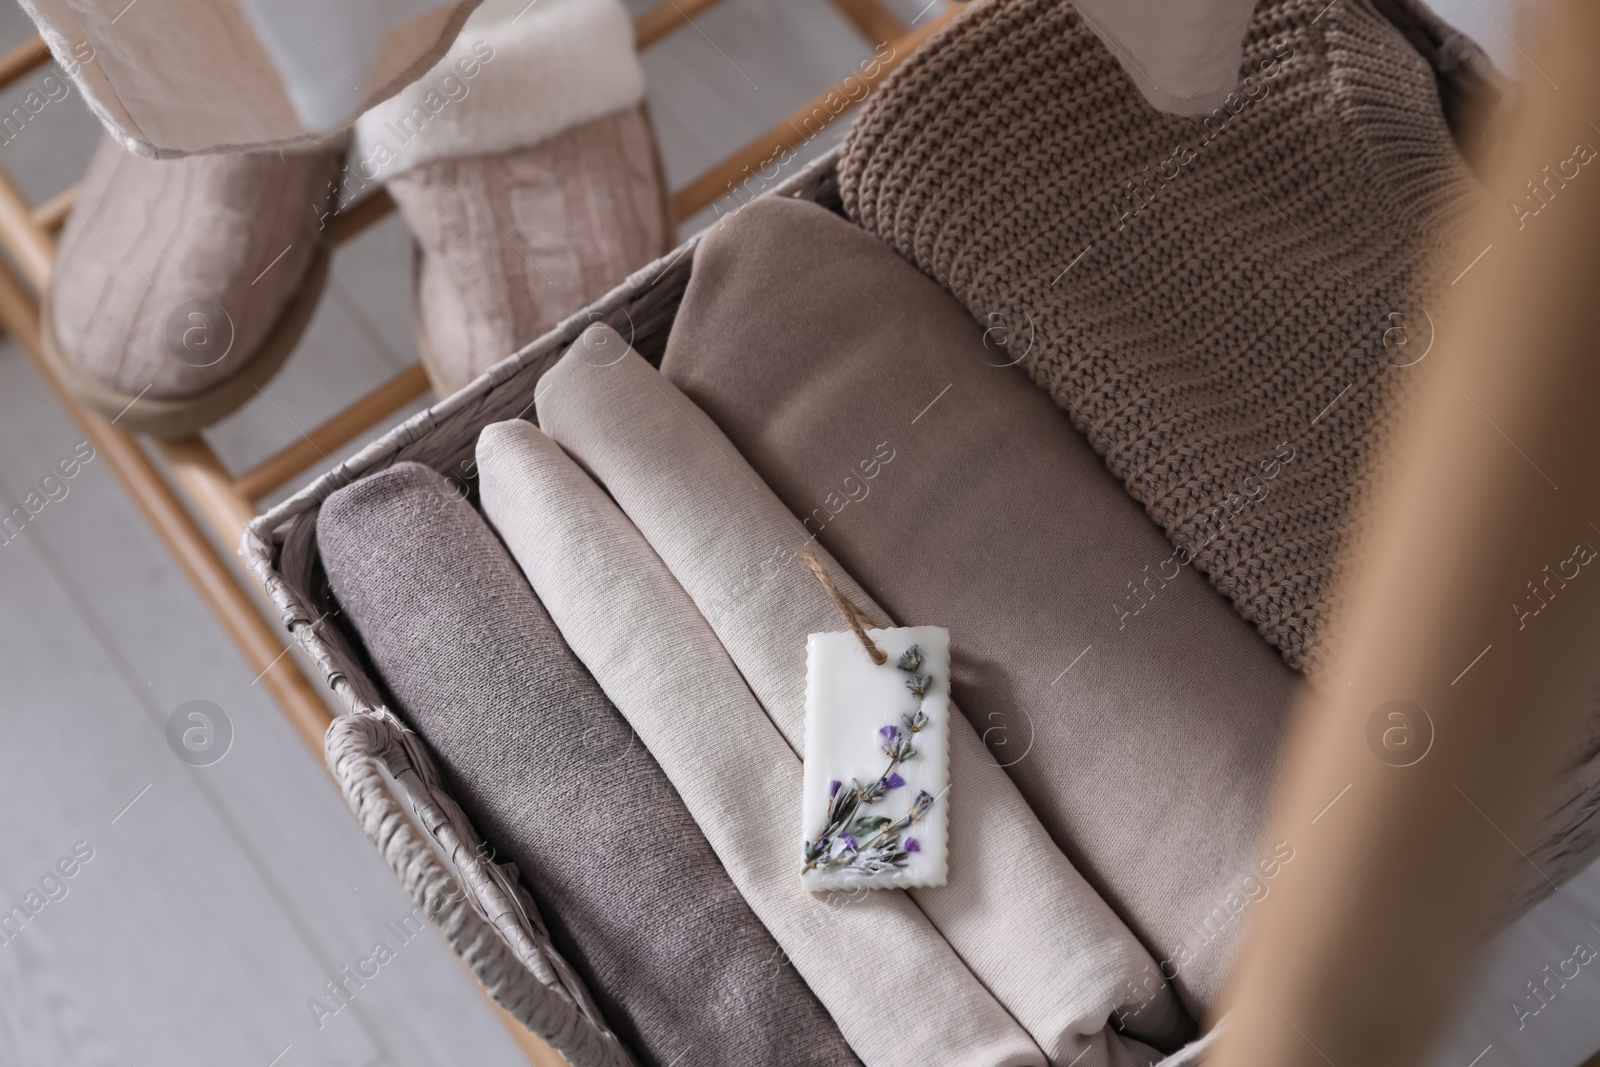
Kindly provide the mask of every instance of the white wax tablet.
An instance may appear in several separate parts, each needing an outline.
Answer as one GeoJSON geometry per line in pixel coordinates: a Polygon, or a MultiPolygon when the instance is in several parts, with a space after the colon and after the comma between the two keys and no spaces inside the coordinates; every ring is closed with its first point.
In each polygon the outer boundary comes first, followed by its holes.
{"type": "Polygon", "coordinates": [[[943,627],[919,626],[866,631],[888,660],[876,665],[852,631],[808,635],[802,850],[796,867],[809,890],[942,886],[946,882],[949,791],[949,634],[943,627]]]}

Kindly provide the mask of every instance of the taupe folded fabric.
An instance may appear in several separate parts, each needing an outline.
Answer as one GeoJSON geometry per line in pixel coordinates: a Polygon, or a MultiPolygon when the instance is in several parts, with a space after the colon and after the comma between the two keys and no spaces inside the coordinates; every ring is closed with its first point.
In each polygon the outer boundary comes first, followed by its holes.
{"type": "Polygon", "coordinates": [[[1295,667],[1338,680],[1318,648],[1376,453],[1385,441],[1384,416],[1417,378],[1407,367],[1427,352],[1443,290],[1482,248],[1462,246],[1460,219],[1474,188],[1441,111],[1433,69],[1368,0],[1262,0],[1245,37],[1239,91],[1210,114],[1181,118],[1152,111],[1070,4],[1051,0],[994,0],[978,5],[912,56],[865,103],[840,160],[839,179],[846,212],[949,290],[1006,350],[1055,399],[1169,536],[1295,667]]]}
{"type": "MultiPolygon", "coordinates": [[[[807,634],[846,628],[830,597],[794,555],[808,540],[804,529],[708,417],[606,327],[591,327],[541,382],[537,403],[539,423],[604,485],[691,597],[790,747],[803,751],[807,634]]],[[[954,715],[950,741],[949,877],[945,887],[911,889],[910,895],[970,968],[1056,1063],[1099,1064],[1125,1040],[1106,1028],[1113,1014],[1132,1035],[1160,1046],[1176,1044],[1190,1026],[1149,954],[1063,855],[965,719],[954,715]]],[[[883,623],[887,621],[836,565],[830,565],[841,587],[883,623]]],[[[765,410],[761,417],[782,420],[807,417],[806,410],[765,410]]],[[[960,566],[959,559],[922,560],[931,570],[960,566]]],[[[946,620],[934,616],[896,619],[905,624],[944,624],[946,620]]],[[[798,837],[791,837],[786,856],[798,855],[798,837]]],[[[965,635],[952,629],[956,656],[965,635]]]]}
{"type": "MultiPolygon", "coordinates": [[[[801,761],[766,717],[704,618],[639,532],[598,486],[536,426],[515,421],[490,425],[480,436],[477,454],[484,511],[516,558],[570,645],[666,772],[731,877],[868,1067],[1043,1065],[1045,1058],[903,893],[888,890],[812,897],[799,883],[801,761]]],[[[656,866],[674,863],[671,853],[652,848],[640,861],[656,866]]],[[[664,894],[656,902],[662,913],[690,906],[664,894]]],[[[639,815],[647,830],[653,815],[639,815]]]]}
{"type": "Polygon", "coordinates": [[[1193,569],[1168,562],[1172,548],[1057,407],[1016,368],[1000,365],[965,309],[878,239],[814,204],[771,198],[751,204],[703,242],[663,362],[663,371],[723,429],[750,463],[855,577],[898,619],[946,625],[952,633],[953,694],[1058,843],[1142,938],[1196,1016],[1212,1008],[1250,917],[1249,899],[1271,889],[1259,863],[1273,860],[1272,843],[1259,841],[1294,687],[1294,673],[1193,569]],[[857,464],[881,451],[894,459],[864,470],[857,464]]]}
{"type": "Polygon", "coordinates": [[[763,1067],[774,1064],[837,1065],[856,1062],[836,1027],[740,895],[661,769],[567,646],[527,583],[478,514],[432,469],[405,462],[339,490],[322,505],[316,533],[330,582],[407,723],[425,738],[450,776],[454,795],[503,860],[517,863],[560,951],[581,973],[610,1024],[645,1065],[701,1063],[763,1067]]]}

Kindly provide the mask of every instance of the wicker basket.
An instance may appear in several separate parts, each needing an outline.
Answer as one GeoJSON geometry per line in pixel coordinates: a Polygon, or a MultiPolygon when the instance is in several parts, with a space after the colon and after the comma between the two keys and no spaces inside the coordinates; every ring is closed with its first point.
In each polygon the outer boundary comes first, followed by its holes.
{"type": "MultiPolygon", "coordinates": [[[[373,670],[343,627],[317,552],[315,532],[318,509],[330,494],[360,478],[405,460],[422,463],[456,480],[476,503],[476,472],[471,462],[479,432],[490,423],[531,415],[537,381],[583,329],[598,321],[610,325],[650,362],[658,364],[692,268],[696,237],[639,271],[593,305],[578,312],[462,390],[408,420],[251,523],[243,536],[242,556],[349,714],[335,720],[326,737],[328,764],[353,812],[401,882],[487,989],[514,1017],[561,1052],[576,1067],[618,1067],[634,1060],[604,1022],[577,974],[552,945],[547,931],[514,866],[484,858],[479,836],[445,787],[426,745],[387,709],[373,670]],[[422,833],[408,816],[389,779],[403,787],[422,833]]],[[[834,152],[827,153],[767,195],[799,197],[839,210],[834,152]]]]}
{"type": "MultiPolygon", "coordinates": [[[[422,463],[456,480],[476,502],[474,451],[479,432],[490,423],[529,415],[540,376],[591,322],[612,325],[646,359],[658,365],[693,265],[697,237],[690,239],[462,390],[405,422],[250,524],[243,538],[242,555],[349,714],[336,720],[326,737],[329,766],[363,828],[407,889],[485,986],[513,1016],[564,1054],[575,1067],[632,1064],[632,1057],[603,1021],[577,974],[555,949],[515,867],[485,859],[477,845],[481,838],[447,792],[426,746],[386,708],[372,669],[344,631],[317,552],[315,528],[318,509],[330,493],[402,460],[422,463]],[[401,784],[422,827],[418,832],[388,780],[401,784]]],[[[1418,0],[1373,0],[1435,68],[1447,116],[1463,145],[1475,156],[1481,124],[1473,123],[1502,92],[1502,82],[1477,45],[1437,20],[1418,0]]],[[[840,211],[835,149],[765,195],[801,198],[840,211]]],[[[1173,1064],[1201,1050],[1191,1045],[1173,1064]]]]}

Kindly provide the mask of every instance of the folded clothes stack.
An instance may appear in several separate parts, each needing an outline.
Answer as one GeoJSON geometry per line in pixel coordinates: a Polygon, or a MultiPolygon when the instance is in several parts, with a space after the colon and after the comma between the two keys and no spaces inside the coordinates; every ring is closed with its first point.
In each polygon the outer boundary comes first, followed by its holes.
{"type": "Polygon", "coordinates": [[[727,652],[673,574],[615,503],[544,433],[525,422],[493,424],[480,436],[478,461],[485,511],[516,557],[568,641],[659,761],[735,882],[865,1063],[1043,1064],[1043,1056],[905,894],[891,891],[847,896],[815,896],[802,889],[799,868],[800,760],[756,701],[727,652]]]}
{"type": "MultiPolygon", "coordinates": [[[[838,629],[831,603],[795,556],[810,536],[707,417],[612,333],[592,331],[541,384],[539,416],[602,485],[527,422],[493,425],[479,441],[483,508],[537,590],[531,591],[476,514],[438,475],[409,463],[355,483],[325,503],[317,527],[329,579],[402,713],[439,753],[477,826],[519,869],[611,1021],[643,1058],[668,1060],[676,1048],[721,1049],[709,1062],[837,1063],[842,1052],[816,1035],[840,1031],[864,1063],[1142,1064],[1193,1032],[1154,959],[1066,859],[965,720],[957,720],[950,884],[936,889],[813,896],[796,878],[806,633],[838,629]],[[754,914],[794,968],[721,912],[729,877],[754,914]],[[647,909],[664,894],[687,904],[667,930],[648,929],[647,909]],[[722,1009],[746,1011],[763,1041],[730,1042],[722,1009]],[[691,994],[661,973],[700,956],[675,974],[715,977],[691,994]],[[666,1022],[682,996],[699,1004],[691,1026],[666,1022]],[[755,982],[752,960],[796,986],[755,982]],[[681,837],[682,812],[699,824],[694,842],[681,837]],[[804,1018],[821,1001],[836,1026],[804,1018]],[[672,856],[671,878],[648,855],[672,856]],[[693,861],[709,847],[721,865],[693,861]]],[[[842,586],[877,616],[868,596],[835,565],[842,586]]]]}
{"type": "Polygon", "coordinates": [[[731,880],[658,764],[577,658],[487,525],[440,474],[418,464],[404,462],[330,496],[321,509],[316,530],[330,583],[405,721],[427,740],[450,776],[455,796],[502,860],[516,863],[565,957],[577,966],[611,1026],[645,1065],[669,1065],[687,1054],[704,1063],[837,1065],[853,1062],[848,1046],[731,880]]]}

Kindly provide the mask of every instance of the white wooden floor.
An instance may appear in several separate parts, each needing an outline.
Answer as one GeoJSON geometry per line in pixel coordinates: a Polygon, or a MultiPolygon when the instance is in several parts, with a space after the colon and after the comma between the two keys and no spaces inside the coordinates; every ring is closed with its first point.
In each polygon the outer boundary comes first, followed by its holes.
{"type": "MultiPolygon", "coordinates": [[[[0,918],[34,892],[53,898],[14,934],[0,930],[0,1064],[22,1067],[168,1067],[220,1063],[260,1067],[511,1064],[521,1062],[458,965],[432,932],[398,949],[398,957],[320,1030],[306,1004],[326,979],[393,936],[384,927],[412,907],[354,824],[320,766],[307,755],[103,463],[92,462],[18,539],[0,547],[0,918]],[[220,705],[236,733],[226,759],[207,767],[187,767],[168,748],[164,725],[177,705],[198,698],[220,705]],[[55,864],[78,849],[73,877],[53,879],[55,864]]],[[[646,55],[652,105],[673,185],[681,185],[865,58],[871,50],[825,0],[727,0],[646,55]]],[[[410,302],[410,237],[395,217],[340,251],[326,297],[296,357],[259,400],[207,433],[224,460],[236,471],[258,460],[416,359],[410,302]]],[[[1600,871],[1591,870],[1513,930],[1438,1062],[1439,1067],[1526,1065],[1571,1067],[1600,1046],[1600,977],[1586,971],[1519,1033],[1508,1001],[1545,966],[1569,957],[1573,939],[1600,942],[1600,871]]],[[[21,354],[0,344],[0,505],[17,503],[81,438],[21,354]]],[[[76,94],[50,104],[0,151],[0,160],[37,201],[77,179],[99,132],[76,94]]],[[[1477,32],[1492,18],[1509,28],[1507,0],[1456,0],[1463,24],[1477,32]]],[[[15,5],[0,6],[0,49],[24,39],[32,28],[15,5]]],[[[2,113],[46,75],[42,70],[0,99],[2,113]]],[[[896,4],[910,19],[921,2],[896,4]]]]}

